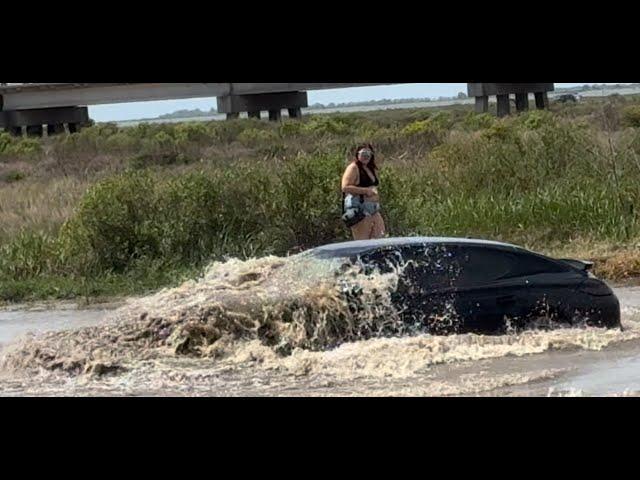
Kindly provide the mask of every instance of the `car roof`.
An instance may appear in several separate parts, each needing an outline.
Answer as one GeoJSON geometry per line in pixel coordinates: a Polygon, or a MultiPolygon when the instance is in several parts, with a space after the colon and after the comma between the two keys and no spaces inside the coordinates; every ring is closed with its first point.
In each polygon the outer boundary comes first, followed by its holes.
{"type": "Polygon", "coordinates": [[[526,250],[511,244],[485,240],[462,238],[432,237],[402,237],[398,238],[389,238],[373,240],[355,241],[331,244],[315,248],[311,252],[319,256],[334,257],[348,257],[365,253],[382,248],[410,246],[415,245],[458,245],[482,247],[492,247],[505,250],[525,252],[526,250]]]}

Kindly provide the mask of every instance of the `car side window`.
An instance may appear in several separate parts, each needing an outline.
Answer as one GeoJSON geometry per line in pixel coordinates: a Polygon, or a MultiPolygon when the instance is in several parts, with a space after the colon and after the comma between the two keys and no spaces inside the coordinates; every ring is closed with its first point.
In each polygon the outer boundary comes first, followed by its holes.
{"type": "Polygon", "coordinates": [[[365,260],[370,265],[375,265],[382,273],[397,270],[400,274],[401,282],[406,286],[416,287],[422,290],[452,286],[458,274],[459,269],[456,259],[457,247],[441,245],[413,245],[375,253],[365,260]]]}
{"type": "Polygon", "coordinates": [[[376,270],[382,273],[388,273],[395,270],[401,273],[401,282],[407,286],[418,287],[422,290],[432,288],[452,286],[459,272],[459,267],[456,258],[458,249],[454,246],[434,245],[411,245],[411,246],[391,248],[374,252],[360,257],[359,261],[365,268],[365,272],[376,270]]]}
{"type": "Polygon", "coordinates": [[[454,246],[440,245],[431,245],[427,246],[417,246],[412,248],[411,257],[413,261],[408,268],[408,277],[410,276],[424,288],[444,288],[454,286],[456,280],[459,274],[458,247],[454,246]]]}
{"type": "Polygon", "coordinates": [[[457,285],[465,286],[488,283],[509,277],[516,267],[517,263],[516,255],[510,252],[485,248],[463,247],[461,250],[458,260],[460,264],[460,274],[457,280],[457,285]]]}
{"type": "Polygon", "coordinates": [[[517,263],[511,276],[527,276],[545,273],[560,273],[568,271],[570,270],[553,261],[533,254],[521,253],[523,254],[517,254],[517,263]]]}
{"type": "Polygon", "coordinates": [[[354,261],[361,266],[366,275],[374,272],[387,273],[397,271],[402,273],[401,278],[403,283],[415,286],[419,285],[421,289],[481,285],[497,281],[544,273],[563,272],[563,268],[551,261],[533,254],[482,247],[451,245],[438,245],[426,244],[383,248],[357,257],[354,261]]]}
{"type": "Polygon", "coordinates": [[[500,280],[513,279],[541,273],[555,273],[565,271],[562,267],[550,261],[532,254],[513,252],[496,249],[470,247],[461,249],[460,262],[461,269],[457,284],[461,286],[468,286],[493,282],[500,280]]]}
{"type": "Polygon", "coordinates": [[[376,271],[380,273],[389,273],[400,268],[410,260],[410,249],[406,247],[388,247],[361,255],[353,259],[354,263],[359,264],[364,270],[365,274],[370,274],[376,271]]]}

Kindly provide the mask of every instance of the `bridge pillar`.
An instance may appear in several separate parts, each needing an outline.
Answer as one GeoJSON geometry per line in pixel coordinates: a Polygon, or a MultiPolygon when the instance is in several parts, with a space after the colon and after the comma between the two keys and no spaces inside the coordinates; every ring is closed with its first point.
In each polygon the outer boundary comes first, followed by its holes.
{"type": "Polygon", "coordinates": [[[481,113],[488,111],[488,100],[490,96],[496,96],[498,105],[498,116],[508,115],[511,110],[509,100],[509,95],[516,94],[516,109],[523,112],[529,108],[528,94],[534,93],[536,97],[536,106],[539,108],[548,108],[548,92],[554,91],[554,83],[468,83],[468,96],[476,98],[476,112],[481,113]]]}
{"type": "Polygon", "coordinates": [[[539,109],[543,109],[548,108],[549,105],[548,96],[547,92],[537,92],[535,94],[536,108],[539,109]]]}
{"type": "Polygon", "coordinates": [[[47,136],[52,136],[58,134],[65,133],[65,129],[64,124],[48,124],[47,127],[47,136]]]}
{"type": "Polygon", "coordinates": [[[26,126],[26,133],[28,137],[42,137],[43,135],[43,125],[34,125],[30,126],[26,126]]]}
{"type": "Polygon", "coordinates": [[[498,117],[503,117],[509,115],[511,110],[510,107],[510,98],[508,94],[497,95],[497,113],[498,117]]]}
{"type": "Polygon", "coordinates": [[[487,113],[489,109],[489,97],[487,96],[480,96],[476,97],[475,109],[476,113],[487,113]]]}
{"type": "Polygon", "coordinates": [[[282,110],[280,109],[271,109],[273,110],[269,110],[269,120],[273,122],[281,121],[282,117],[282,110]]]}
{"type": "Polygon", "coordinates": [[[238,118],[239,114],[243,112],[248,112],[250,117],[257,118],[260,112],[265,111],[269,111],[269,119],[272,121],[280,121],[282,117],[282,109],[288,109],[290,118],[301,118],[302,108],[308,107],[308,97],[306,92],[283,92],[279,93],[275,93],[244,95],[233,95],[217,97],[218,113],[227,113],[227,118],[238,118]]]}
{"type": "Polygon", "coordinates": [[[288,110],[288,114],[290,119],[298,119],[302,117],[302,109],[300,108],[289,108],[288,110]]]}
{"type": "Polygon", "coordinates": [[[68,125],[70,133],[77,131],[83,126],[89,124],[90,121],[87,107],[62,107],[55,108],[24,110],[0,111],[0,127],[4,127],[5,130],[15,135],[21,135],[24,129],[28,136],[42,136],[44,132],[44,126],[47,125],[47,134],[61,133],[65,124],[68,125]]]}
{"type": "Polygon", "coordinates": [[[529,95],[526,93],[517,93],[516,96],[516,108],[518,112],[523,112],[528,110],[529,108],[529,95]]]}
{"type": "Polygon", "coordinates": [[[23,132],[23,130],[21,126],[5,126],[5,131],[10,134],[14,136],[22,136],[23,132]]]}

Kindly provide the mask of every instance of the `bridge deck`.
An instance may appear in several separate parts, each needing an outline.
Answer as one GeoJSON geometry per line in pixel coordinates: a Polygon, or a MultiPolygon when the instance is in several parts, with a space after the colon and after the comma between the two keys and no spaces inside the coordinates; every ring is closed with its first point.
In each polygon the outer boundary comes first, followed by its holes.
{"type": "Polygon", "coordinates": [[[3,110],[17,110],[74,106],[83,106],[116,103],[193,98],[219,97],[223,96],[315,90],[380,85],[391,85],[379,83],[32,83],[30,84],[8,84],[0,86],[0,94],[3,100],[3,110]]]}

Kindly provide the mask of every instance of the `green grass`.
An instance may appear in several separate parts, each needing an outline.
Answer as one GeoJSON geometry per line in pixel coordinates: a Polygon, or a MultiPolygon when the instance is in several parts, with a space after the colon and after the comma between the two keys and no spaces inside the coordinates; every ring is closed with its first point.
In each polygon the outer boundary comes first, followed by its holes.
{"type": "Polygon", "coordinates": [[[131,271],[124,275],[76,276],[66,276],[51,274],[22,278],[0,278],[0,304],[38,301],[43,300],[72,300],[82,303],[96,303],[136,295],[142,295],[151,293],[159,289],[179,285],[183,282],[200,274],[201,270],[195,268],[176,267],[154,270],[140,269],[131,271]]]}
{"type": "Polygon", "coordinates": [[[3,137],[7,172],[18,162],[31,173],[17,183],[0,187],[0,197],[9,208],[0,207],[0,300],[19,301],[49,298],[87,298],[143,294],[196,274],[212,260],[286,254],[350,237],[340,220],[340,179],[351,147],[365,140],[376,144],[383,169],[381,193],[389,232],[393,235],[429,235],[482,237],[519,244],[542,252],[558,251],[575,256],[596,255],[588,246],[606,246],[607,251],[596,254],[607,264],[601,270],[609,278],[628,276],[639,269],[612,252],[628,251],[632,260],[640,242],[637,202],[640,198],[640,135],[633,123],[638,101],[619,100],[554,107],[554,112],[531,112],[501,120],[460,108],[316,116],[300,122],[268,123],[255,120],[184,124],[146,125],[121,130],[113,125],[98,125],[77,134],[48,139],[27,152],[6,154],[16,147],[3,137]]]}

